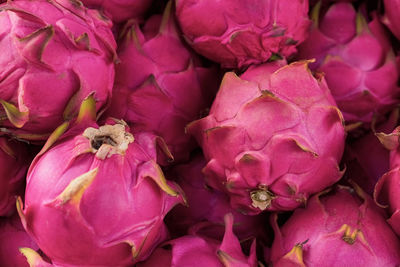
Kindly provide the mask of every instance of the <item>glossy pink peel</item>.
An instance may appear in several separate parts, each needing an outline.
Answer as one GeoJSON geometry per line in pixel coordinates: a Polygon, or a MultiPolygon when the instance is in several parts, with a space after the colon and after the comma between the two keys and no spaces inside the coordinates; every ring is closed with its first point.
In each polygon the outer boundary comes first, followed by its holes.
{"type": "Polygon", "coordinates": [[[10,140],[10,138],[6,136],[0,136],[0,216],[7,216],[15,212],[15,202],[17,196],[23,193],[23,189],[25,182],[26,173],[29,166],[29,160],[28,150],[26,145],[15,140],[10,140]]]}
{"type": "Polygon", "coordinates": [[[114,22],[121,23],[130,19],[141,18],[149,8],[153,0],[82,0],[83,4],[91,8],[96,8],[102,10],[106,16],[109,16],[114,22]]]}
{"type": "Polygon", "coordinates": [[[282,227],[278,227],[276,219],[272,221],[275,228],[275,238],[272,248],[271,255],[273,266],[282,267],[295,266],[299,267],[327,266],[363,266],[367,267],[384,266],[396,266],[400,264],[400,243],[398,238],[386,222],[383,210],[376,206],[369,196],[357,189],[339,186],[333,191],[320,193],[312,197],[308,203],[307,207],[298,209],[282,227]]]}
{"type": "Polygon", "coordinates": [[[230,72],[225,75],[219,91],[208,116],[189,125],[188,132],[194,135],[203,149],[207,164],[203,171],[210,186],[229,193],[231,206],[247,214],[257,214],[264,210],[292,210],[305,203],[309,195],[320,191],[338,181],[342,175],[338,163],[343,153],[345,134],[342,117],[333,100],[323,78],[314,78],[308,68],[308,62],[303,61],[284,66],[279,62],[250,67],[246,72],[239,77],[230,72]]]}
{"type": "Polygon", "coordinates": [[[182,198],[173,184],[166,181],[160,168],[156,163],[156,144],[161,141],[150,133],[131,134],[124,124],[116,123],[106,124],[100,127],[94,123],[83,123],[72,127],[47,151],[38,155],[29,169],[24,207],[19,203],[20,215],[26,230],[55,265],[68,266],[131,266],[135,261],[144,260],[158,244],[167,238],[167,230],[162,219],[175,204],[182,203],[182,198]]]}
{"type": "Polygon", "coordinates": [[[131,125],[133,132],[150,131],[162,137],[170,150],[175,162],[188,160],[190,151],[195,147],[195,143],[191,136],[185,133],[185,126],[192,121],[198,119],[211,102],[218,87],[219,78],[218,69],[202,67],[199,59],[181,40],[171,10],[171,3],[165,10],[163,16],[155,15],[148,19],[144,27],[140,28],[138,23],[128,24],[125,29],[125,34],[119,46],[118,55],[121,62],[116,67],[116,78],[111,106],[107,112],[107,116],[111,116],[125,121],[131,125]]]}
{"type": "Polygon", "coordinates": [[[240,240],[246,240],[256,238],[259,240],[263,239],[267,239],[266,233],[267,221],[263,216],[248,216],[234,210],[230,205],[229,200],[229,196],[223,192],[213,189],[206,185],[206,181],[202,171],[207,162],[201,154],[192,158],[189,163],[178,165],[169,170],[166,175],[174,179],[180,186],[185,193],[188,206],[177,205],[168,215],[166,221],[170,231],[179,235],[185,235],[190,227],[201,222],[204,226],[202,232],[213,238],[217,239],[222,238],[224,231],[224,215],[230,213],[233,215],[235,223],[233,227],[233,231],[240,240]]]}
{"type": "Polygon", "coordinates": [[[310,66],[313,70],[324,73],[329,88],[339,108],[343,113],[346,122],[371,122],[375,115],[383,114],[391,110],[398,101],[400,90],[397,84],[398,74],[395,56],[391,46],[388,33],[374,13],[371,20],[365,17],[361,11],[356,11],[351,3],[337,3],[330,6],[326,13],[321,14],[318,4],[313,11],[314,25],[309,37],[299,47],[298,59],[308,59],[315,58],[316,62],[310,66]]]}
{"type": "Polygon", "coordinates": [[[250,4],[246,1],[236,0],[215,1],[209,0],[176,0],[176,15],[185,37],[190,45],[200,54],[218,63],[227,68],[243,68],[253,64],[259,64],[265,62],[272,56],[278,54],[286,58],[296,52],[296,46],[306,38],[310,22],[308,18],[308,0],[259,0],[250,4]]]}
{"type": "Polygon", "coordinates": [[[138,267],[149,267],[153,266],[166,267],[197,266],[224,267],[228,266],[243,267],[258,267],[255,248],[255,243],[254,241],[250,251],[250,256],[246,256],[242,251],[239,241],[232,231],[233,223],[233,218],[232,214],[227,214],[225,217],[225,233],[222,242],[217,240],[197,235],[195,231],[190,234],[167,242],[155,250],[153,254],[146,262],[138,264],[138,267]]]}
{"type": "Polygon", "coordinates": [[[8,51],[0,55],[0,129],[13,132],[18,138],[30,140],[45,140],[52,131],[66,120],[70,120],[75,117],[83,100],[90,95],[95,95],[97,111],[103,111],[110,98],[114,79],[114,65],[116,44],[111,31],[111,21],[101,16],[97,11],[87,9],[77,0],[28,1],[10,1],[0,6],[0,51],[8,51]]]}

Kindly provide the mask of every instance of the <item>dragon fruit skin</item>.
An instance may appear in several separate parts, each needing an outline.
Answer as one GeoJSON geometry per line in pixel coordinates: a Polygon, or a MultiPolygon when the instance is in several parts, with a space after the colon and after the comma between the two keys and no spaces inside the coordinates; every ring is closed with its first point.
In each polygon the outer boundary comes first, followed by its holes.
{"type": "Polygon", "coordinates": [[[273,267],[288,266],[321,266],[321,262],[325,266],[364,266],[368,267],[383,266],[398,266],[400,262],[400,241],[386,222],[383,210],[377,207],[371,198],[359,189],[354,190],[348,187],[338,186],[334,192],[323,192],[312,197],[305,208],[297,209],[288,221],[279,229],[276,220],[272,222],[275,228],[275,238],[271,252],[273,267]]]}
{"type": "Polygon", "coordinates": [[[175,180],[185,193],[188,206],[177,205],[167,216],[166,222],[170,231],[178,233],[179,236],[185,235],[190,227],[198,223],[210,224],[202,230],[202,234],[206,232],[208,236],[220,239],[223,235],[224,215],[230,213],[233,215],[235,223],[233,229],[236,236],[241,240],[246,240],[254,237],[268,239],[264,230],[266,223],[263,217],[255,216],[247,216],[238,212],[231,208],[229,201],[229,197],[224,193],[213,189],[207,186],[203,175],[201,171],[207,163],[202,154],[198,154],[188,163],[175,166],[165,174],[168,177],[175,177],[175,180]]]}
{"type": "Polygon", "coordinates": [[[389,151],[384,148],[379,142],[373,132],[368,134],[353,142],[346,148],[344,160],[346,167],[346,177],[352,179],[365,191],[372,196],[376,184],[380,177],[389,170],[389,151]]]}
{"type": "Polygon", "coordinates": [[[256,214],[264,210],[291,210],[303,204],[310,194],[318,192],[339,180],[342,175],[337,164],[343,153],[345,134],[341,113],[337,108],[322,77],[315,79],[307,67],[308,61],[291,63],[283,67],[277,62],[251,67],[239,78],[233,73],[226,74],[208,116],[189,125],[188,132],[194,135],[203,149],[207,164],[203,171],[210,186],[226,192],[230,195],[231,206],[247,214],[256,214]]]}
{"type": "Polygon", "coordinates": [[[382,20],[384,23],[391,31],[396,37],[398,39],[400,39],[400,20],[398,16],[398,15],[400,11],[400,1],[398,0],[383,0],[384,7],[385,11],[385,14],[382,20]]]}
{"type": "Polygon", "coordinates": [[[383,208],[387,208],[391,216],[387,221],[398,235],[400,235],[400,201],[399,197],[400,187],[400,165],[390,170],[381,177],[377,183],[375,187],[374,196],[376,203],[383,208]]]}
{"type": "Polygon", "coordinates": [[[375,200],[378,205],[384,208],[388,208],[389,214],[391,215],[388,222],[392,227],[397,234],[400,235],[400,201],[399,197],[400,187],[400,150],[399,141],[400,131],[400,127],[397,127],[393,132],[389,134],[379,133],[377,135],[380,140],[385,147],[390,150],[390,170],[381,177],[375,186],[374,197],[375,200]]]}
{"type": "Polygon", "coordinates": [[[20,253],[19,248],[22,247],[28,247],[34,250],[39,250],[37,245],[30,237],[25,231],[17,214],[15,216],[5,219],[0,219],[0,261],[3,267],[4,266],[29,267],[25,257],[20,253]]]}
{"type": "Polygon", "coordinates": [[[170,3],[166,8],[163,16],[155,15],[149,19],[141,30],[138,24],[134,23],[126,30],[126,34],[119,47],[118,53],[121,63],[116,66],[116,79],[111,106],[105,115],[121,119],[134,126],[132,128],[134,132],[150,131],[160,136],[164,139],[176,162],[188,160],[190,151],[195,147],[195,143],[191,136],[185,134],[185,126],[192,121],[199,118],[201,113],[209,106],[218,88],[219,78],[218,71],[212,68],[204,68],[200,66],[199,60],[180,40],[171,11],[170,3]]]}
{"type": "Polygon", "coordinates": [[[9,138],[4,136],[0,136],[0,216],[8,216],[15,211],[15,206],[16,196],[22,193],[26,174],[29,164],[29,160],[27,156],[27,149],[24,144],[16,141],[9,140],[9,138]]]}
{"type": "Polygon", "coordinates": [[[196,234],[195,230],[190,234],[164,243],[161,247],[157,248],[147,261],[138,264],[137,267],[149,267],[153,266],[166,267],[195,266],[199,266],[222,267],[226,266],[245,267],[258,267],[255,248],[255,243],[254,241],[250,251],[250,256],[245,256],[241,249],[239,241],[232,231],[233,223],[233,218],[232,214],[227,214],[225,217],[225,233],[222,242],[206,237],[201,236],[196,234]]]}
{"type": "Polygon", "coordinates": [[[156,137],[149,133],[131,135],[122,124],[106,124],[99,128],[95,123],[84,123],[71,128],[45,153],[41,152],[34,160],[28,172],[25,199],[25,206],[22,211],[22,203],[18,204],[21,219],[26,230],[55,265],[68,266],[130,266],[136,261],[145,259],[156,245],[167,238],[167,230],[163,222],[163,217],[173,206],[182,201],[180,196],[164,178],[161,169],[155,162],[156,156],[156,137]]]}
{"type": "Polygon", "coordinates": [[[31,140],[46,140],[49,134],[65,120],[69,120],[77,114],[81,102],[89,95],[94,94],[97,110],[101,112],[108,103],[111,95],[114,78],[114,64],[116,44],[111,29],[111,22],[100,15],[97,11],[84,8],[80,2],[75,0],[29,1],[9,1],[0,7],[0,50],[8,52],[2,54],[0,60],[1,69],[0,76],[0,126],[3,130],[10,131],[19,138],[31,140]]]}
{"type": "Polygon", "coordinates": [[[400,111],[399,109],[395,109],[388,118],[378,123],[373,123],[372,131],[370,131],[356,138],[349,138],[346,142],[345,152],[342,161],[346,167],[346,171],[345,178],[351,179],[355,182],[367,193],[372,196],[374,191],[375,186],[380,177],[390,169],[390,151],[382,145],[376,135],[382,132],[387,133],[392,132],[396,127],[399,119],[400,111]]]}
{"type": "Polygon", "coordinates": [[[143,16],[150,6],[153,0],[82,0],[83,4],[91,8],[96,8],[100,9],[116,23],[120,23],[125,21],[131,19],[137,18],[143,16]]]}
{"type": "Polygon", "coordinates": [[[377,16],[373,15],[373,19],[369,23],[361,12],[357,13],[351,3],[337,3],[330,6],[326,13],[321,15],[317,5],[313,12],[314,26],[308,39],[299,46],[298,59],[305,59],[316,58],[316,62],[309,67],[316,71],[323,72],[328,85],[337,104],[342,112],[346,122],[371,122],[375,114],[382,114],[388,111],[397,103],[400,91],[397,85],[398,75],[395,56],[391,47],[388,33],[380,22],[377,16]],[[332,26],[341,30],[333,30],[332,26]]]}
{"type": "Polygon", "coordinates": [[[265,62],[272,56],[276,54],[287,57],[296,52],[296,46],[306,38],[310,22],[308,18],[308,0],[262,0],[250,5],[245,1],[232,0],[224,1],[176,0],[176,15],[182,30],[189,44],[200,54],[219,63],[226,68],[240,68],[265,62]]]}

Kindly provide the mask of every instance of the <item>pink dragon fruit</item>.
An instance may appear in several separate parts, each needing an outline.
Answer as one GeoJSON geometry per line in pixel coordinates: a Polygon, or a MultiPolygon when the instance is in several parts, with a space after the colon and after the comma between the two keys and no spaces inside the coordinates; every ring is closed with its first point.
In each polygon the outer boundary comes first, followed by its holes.
{"type": "Polygon", "coordinates": [[[400,9],[400,0],[383,0],[384,7],[385,11],[385,14],[382,20],[385,24],[397,38],[398,39],[400,39],[400,19],[398,13],[399,15],[400,9]]]}
{"type": "Polygon", "coordinates": [[[123,22],[129,19],[137,18],[143,16],[144,14],[150,6],[153,0],[81,0],[84,5],[91,8],[97,8],[103,11],[106,16],[110,17],[113,21],[118,23],[123,22]]]}
{"type": "Polygon", "coordinates": [[[399,198],[400,186],[400,166],[397,166],[386,173],[381,177],[375,187],[374,196],[376,202],[379,206],[383,208],[387,208],[391,216],[388,220],[388,222],[396,233],[400,236],[400,202],[399,198]]]}
{"type": "Polygon", "coordinates": [[[29,165],[29,159],[27,155],[27,147],[22,143],[8,139],[8,137],[0,136],[0,216],[6,216],[15,211],[15,207],[16,195],[22,194],[24,185],[26,172],[29,165]]]}
{"type": "Polygon", "coordinates": [[[377,125],[373,124],[373,131],[370,131],[357,138],[349,138],[347,141],[344,156],[342,160],[346,167],[346,171],[345,178],[350,178],[355,182],[366,192],[371,195],[373,194],[375,186],[380,177],[389,170],[389,151],[381,144],[376,136],[376,132],[392,132],[398,123],[399,115],[399,110],[397,109],[392,112],[387,120],[382,122],[377,125]]]}
{"type": "MultiPolygon", "coordinates": [[[[160,141],[153,135],[148,133],[140,133],[133,135],[127,130],[125,125],[118,123],[110,123],[99,127],[95,124],[82,119],[80,123],[74,126],[57,140],[55,144],[45,152],[42,150],[34,160],[28,172],[25,199],[25,206],[22,211],[22,203],[18,203],[21,220],[26,230],[55,265],[66,266],[130,266],[136,261],[145,259],[158,244],[166,239],[167,234],[163,219],[166,214],[173,206],[183,201],[174,185],[166,181],[160,168],[156,163],[156,143],[160,141]]],[[[53,142],[62,126],[49,139],[45,149],[53,142]]]]}
{"type": "Polygon", "coordinates": [[[20,253],[19,248],[26,247],[36,251],[40,250],[37,245],[30,237],[25,231],[17,214],[10,218],[4,219],[0,219],[0,260],[1,266],[18,267],[28,267],[29,265],[25,257],[20,253]]]}
{"type": "Polygon", "coordinates": [[[388,220],[388,222],[399,236],[400,234],[400,201],[399,197],[400,191],[400,148],[399,143],[400,131],[400,127],[398,127],[390,134],[378,133],[377,135],[382,143],[386,148],[391,150],[390,155],[390,170],[381,177],[375,187],[374,196],[376,203],[383,208],[387,208],[391,216],[388,220]]]}
{"type": "Polygon", "coordinates": [[[391,47],[387,33],[375,15],[369,23],[361,12],[357,12],[350,3],[338,3],[330,6],[326,13],[320,12],[318,4],[313,11],[314,27],[308,39],[300,45],[298,58],[303,59],[317,58],[311,69],[325,73],[325,78],[334,98],[346,121],[353,122],[370,122],[375,114],[384,113],[391,109],[396,102],[400,92],[397,85],[398,75],[395,57],[391,47]]]}
{"type": "Polygon", "coordinates": [[[224,219],[224,215],[228,213],[233,213],[235,224],[233,230],[240,240],[244,240],[256,237],[267,240],[265,229],[267,224],[264,220],[264,217],[252,216],[247,216],[232,209],[229,202],[229,196],[206,186],[204,177],[201,171],[207,163],[202,155],[196,155],[189,163],[176,166],[167,173],[167,177],[176,177],[176,181],[185,193],[188,206],[177,205],[167,216],[166,221],[169,229],[181,235],[185,235],[190,227],[198,223],[209,224],[201,233],[207,232],[207,235],[216,238],[222,237],[224,232],[223,227],[224,219]]]}
{"type": "Polygon", "coordinates": [[[296,52],[296,46],[306,38],[310,23],[308,17],[308,0],[259,0],[250,4],[246,1],[234,0],[217,1],[207,0],[176,0],[176,14],[181,28],[189,44],[200,54],[218,63],[227,68],[241,68],[253,64],[258,64],[266,61],[276,54],[287,57],[296,52]]]}
{"type": "Polygon", "coordinates": [[[345,134],[342,117],[333,100],[323,78],[314,78],[307,66],[308,61],[291,63],[283,67],[277,62],[251,67],[240,77],[228,72],[224,77],[219,91],[208,116],[189,125],[187,130],[195,136],[202,147],[208,163],[203,170],[209,185],[228,193],[233,207],[247,214],[256,214],[264,210],[291,210],[305,203],[310,194],[318,192],[339,180],[342,174],[338,166],[344,147],[345,134]]]}
{"type": "Polygon", "coordinates": [[[114,77],[114,64],[116,44],[110,29],[111,22],[103,17],[97,11],[85,9],[78,0],[44,0],[32,1],[22,0],[20,1],[9,1],[0,7],[0,49],[2,53],[0,61],[0,127],[2,131],[11,132],[21,138],[31,140],[45,140],[51,132],[65,120],[73,118],[78,112],[81,102],[89,95],[93,94],[96,100],[96,106],[98,111],[102,110],[110,99],[114,77]]]}
{"type": "Polygon", "coordinates": [[[352,179],[359,184],[362,189],[372,196],[376,183],[383,174],[389,170],[389,152],[380,144],[375,135],[371,132],[360,138],[352,142],[346,146],[345,155],[343,161],[346,166],[346,170],[345,179],[349,178],[352,179]]]}
{"type": "Polygon", "coordinates": [[[400,266],[400,241],[385,220],[384,212],[374,204],[373,200],[358,188],[354,189],[347,187],[338,186],[333,192],[323,192],[312,197],[305,208],[296,210],[287,222],[279,229],[276,220],[272,222],[275,229],[275,238],[271,252],[272,263],[274,267],[300,266],[304,267],[323,266],[363,266],[367,267],[388,266],[400,266]]]}
{"type": "Polygon", "coordinates": [[[197,230],[193,230],[191,234],[166,242],[161,247],[157,248],[147,261],[136,265],[139,267],[151,267],[155,266],[162,267],[199,266],[222,267],[226,266],[245,267],[258,267],[255,248],[255,242],[253,242],[249,257],[245,256],[241,249],[239,241],[232,231],[233,225],[233,218],[232,214],[227,214],[225,217],[225,233],[222,242],[195,234],[197,230]]]}
{"type": "Polygon", "coordinates": [[[19,249],[22,255],[23,254],[24,255],[29,265],[29,267],[59,267],[57,266],[56,266],[43,259],[41,255],[34,250],[33,249],[24,247],[19,249]]]}
{"type": "Polygon", "coordinates": [[[118,55],[121,61],[116,68],[116,79],[111,106],[106,115],[121,119],[133,125],[133,131],[137,132],[146,131],[154,132],[165,140],[176,162],[188,159],[190,151],[194,148],[195,142],[185,132],[185,126],[190,122],[199,118],[202,111],[209,106],[218,86],[219,78],[215,70],[201,67],[199,65],[199,60],[180,40],[171,12],[171,3],[166,7],[163,17],[156,15],[150,18],[141,30],[136,22],[127,28],[125,36],[119,48],[118,55]]]}

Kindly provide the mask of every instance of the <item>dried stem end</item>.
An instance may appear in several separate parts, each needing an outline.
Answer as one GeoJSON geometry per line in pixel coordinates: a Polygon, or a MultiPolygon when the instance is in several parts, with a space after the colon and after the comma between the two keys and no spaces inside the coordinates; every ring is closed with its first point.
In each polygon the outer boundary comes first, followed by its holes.
{"type": "Polygon", "coordinates": [[[125,131],[125,125],[121,124],[116,124],[114,125],[106,125],[102,126],[98,129],[90,127],[84,131],[83,136],[90,140],[91,152],[96,154],[96,157],[103,160],[107,157],[110,157],[115,154],[119,154],[123,155],[128,148],[129,144],[133,142],[134,138],[132,134],[125,131]]]}
{"type": "Polygon", "coordinates": [[[252,206],[261,210],[264,210],[270,207],[272,201],[275,197],[273,193],[267,190],[267,187],[263,186],[260,186],[259,189],[255,190],[250,192],[250,196],[252,201],[252,206]]]}
{"type": "Polygon", "coordinates": [[[359,231],[361,230],[355,229],[352,231],[351,227],[345,224],[345,225],[342,226],[343,232],[342,240],[351,245],[353,245],[355,242],[359,233],[361,232],[359,231]]]}

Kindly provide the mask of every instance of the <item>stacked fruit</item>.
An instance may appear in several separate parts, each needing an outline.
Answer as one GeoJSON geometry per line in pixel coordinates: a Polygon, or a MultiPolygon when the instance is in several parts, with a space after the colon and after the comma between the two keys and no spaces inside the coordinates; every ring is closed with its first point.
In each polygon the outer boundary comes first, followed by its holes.
{"type": "Polygon", "coordinates": [[[400,119],[399,55],[400,34],[399,1],[268,0],[246,1],[177,0],[173,1],[124,0],[7,0],[0,4],[0,210],[0,266],[62,267],[183,266],[284,266],[400,266],[400,119]]]}

